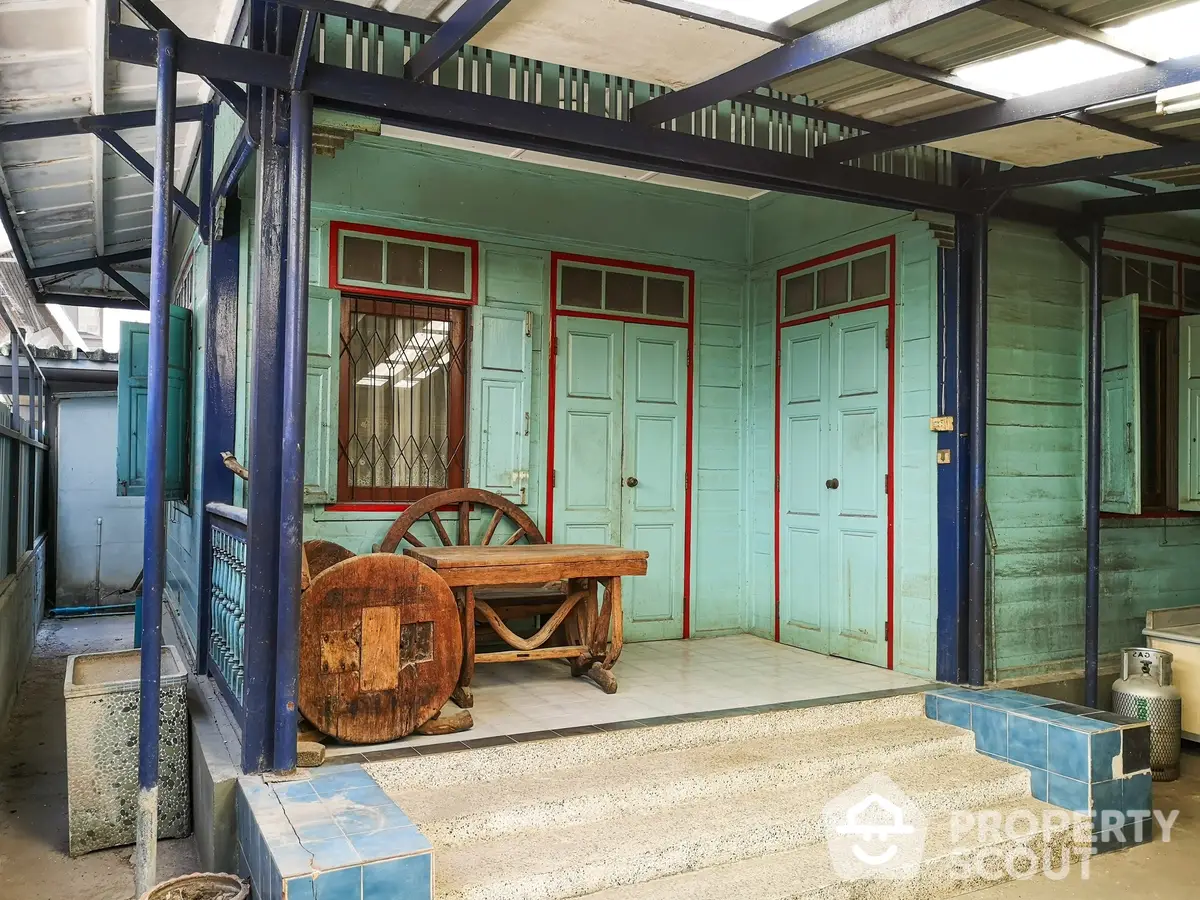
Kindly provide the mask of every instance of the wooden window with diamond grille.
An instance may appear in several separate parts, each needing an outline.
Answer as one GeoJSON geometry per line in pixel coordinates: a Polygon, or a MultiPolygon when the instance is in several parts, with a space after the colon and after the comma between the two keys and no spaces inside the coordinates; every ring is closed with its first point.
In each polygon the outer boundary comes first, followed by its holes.
{"type": "Polygon", "coordinates": [[[464,486],[466,459],[465,427],[467,380],[467,330],[465,309],[455,306],[342,295],[338,495],[340,502],[410,502],[437,491],[464,486]]]}

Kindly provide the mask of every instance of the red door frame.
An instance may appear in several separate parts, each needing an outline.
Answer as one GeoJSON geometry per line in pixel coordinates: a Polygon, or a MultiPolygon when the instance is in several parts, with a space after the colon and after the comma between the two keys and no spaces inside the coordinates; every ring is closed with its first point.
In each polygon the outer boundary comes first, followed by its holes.
{"type": "Polygon", "coordinates": [[[894,636],[897,628],[894,619],[895,558],[894,512],[896,488],[892,474],[895,469],[895,415],[898,354],[895,347],[896,297],[896,240],[895,235],[857,245],[800,263],[777,272],[775,306],[776,324],[775,421],[775,449],[774,532],[775,536],[774,635],[776,643],[781,641],[781,598],[780,585],[781,551],[780,517],[781,509],[781,360],[783,330],[792,326],[825,320],[841,314],[886,306],[889,312],[886,334],[889,366],[888,405],[888,457],[886,478],[887,498],[886,562],[887,566],[887,624],[885,628],[887,648],[887,669],[894,668],[894,636]],[[820,312],[782,322],[783,285],[785,276],[882,247],[889,248],[888,298],[820,312]]]}
{"type": "Polygon", "coordinates": [[[548,406],[545,538],[552,541],[553,523],[557,361],[557,320],[559,316],[608,320],[626,323],[685,328],[687,332],[685,450],[685,488],[683,572],[683,640],[691,635],[690,605],[692,526],[692,494],[694,393],[695,271],[635,262],[625,260],[552,252],[551,263],[548,406]],[[672,275],[686,279],[688,287],[688,315],[686,323],[652,318],[597,312],[558,310],[559,269],[561,262],[576,262],[619,269],[672,275]]]}

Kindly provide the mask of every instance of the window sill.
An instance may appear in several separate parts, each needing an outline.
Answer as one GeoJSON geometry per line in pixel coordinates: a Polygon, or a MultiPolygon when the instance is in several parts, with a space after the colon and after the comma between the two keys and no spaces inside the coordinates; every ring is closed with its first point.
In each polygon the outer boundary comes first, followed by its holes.
{"type": "Polygon", "coordinates": [[[1101,513],[1101,526],[1106,529],[1119,528],[1182,527],[1196,525],[1200,525],[1200,513],[1172,511],[1168,512],[1145,513],[1136,515],[1129,515],[1113,513],[1101,513]]]}

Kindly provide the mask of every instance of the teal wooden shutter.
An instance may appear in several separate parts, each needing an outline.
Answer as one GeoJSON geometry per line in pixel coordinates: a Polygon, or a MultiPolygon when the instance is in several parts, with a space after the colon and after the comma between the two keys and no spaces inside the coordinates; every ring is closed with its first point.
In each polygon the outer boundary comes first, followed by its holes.
{"type": "Polygon", "coordinates": [[[337,476],[339,371],[341,314],[339,292],[309,286],[309,301],[305,452],[305,503],[330,503],[336,499],[337,476]]]}
{"type": "Polygon", "coordinates": [[[1200,316],[1185,316],[1180,319],[1180,354],[1179,363],[1180,379],[1179,402],[1179,510],[1200,511],[1200,316]]]}
{"type": "Polygon", "coordinates": [[[533,312],[480,307],[475,310],[474,343],[472,349],[476,361],[472,368],[472,416],[471,429],[474,464],[471,468],[471,486],[494,492],[518,504],[526,504],[529,470],[529,425],[531,402],[533,312]]]}
{"type": "Polygon", "coordinates": [[[1101,510],[1136,515],[1141,512],[1140,390],[1140,356],[1139,299],[1136,294],[1102,304],[1102,371],[1101,510]]]}
{"type": "MultiPolygon", "coordinates": [[[[148,377],[149,323],[122,322],[118,369],[118,415],[117,496],[145,496],[148,377]]],[[[191,311],[171,305],[168,343],[166,500],[186,500],[188,495],[190,460],[190,387],[191,311]]]]}

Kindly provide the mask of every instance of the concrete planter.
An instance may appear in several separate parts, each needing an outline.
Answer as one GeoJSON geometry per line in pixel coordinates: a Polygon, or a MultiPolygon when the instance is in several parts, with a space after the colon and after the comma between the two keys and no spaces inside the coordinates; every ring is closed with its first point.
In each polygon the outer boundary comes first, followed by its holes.
{"type": "MultiPolygon", "coordinates": [[[[64,688],[67,747],[69,846],[72,857],[99,849],[133,844],[136,839],[140,650],[75,655],[68,658],[64,688]]],[[[158,798],[159,838],[187,837],[190,827],[189,742],[186,697],[187,670],[174,646],[163,646],[160,721],[160,782],[158,798]]]]}

